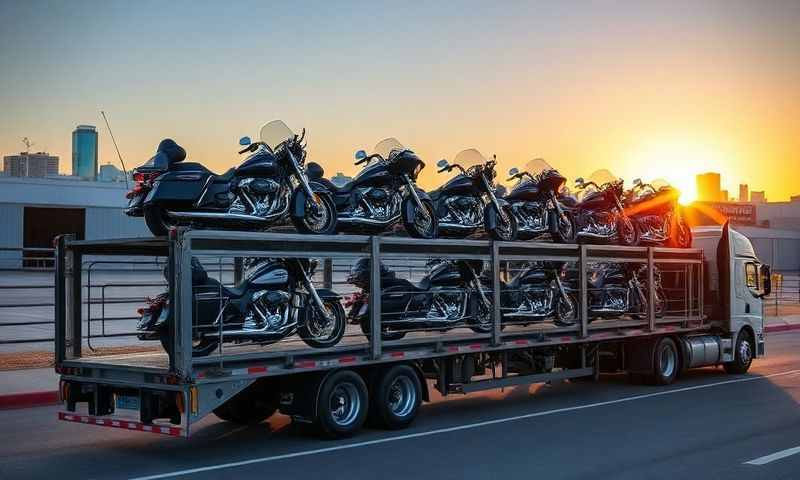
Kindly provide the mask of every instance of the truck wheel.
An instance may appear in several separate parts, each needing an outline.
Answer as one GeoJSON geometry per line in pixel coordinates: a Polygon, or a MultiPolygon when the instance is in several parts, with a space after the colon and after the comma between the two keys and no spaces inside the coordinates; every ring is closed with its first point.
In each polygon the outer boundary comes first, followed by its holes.
{"type": "Polygon", "coordinates": [[[650,383],[657,385],[668,385],[672,383],[677,376],[680,367],[678,351],[675,342],[670,338],[664,337],[657,341],[654,349],[653,368],[653,373],[649,376],[650,383]]]}
{"type": "Polygon", "coordinates": [[[372,392],[373,396],[370,415],[372,423],[383,428],[394,430],[404,428],[412,423],[418,412],[422,396],[422,387],[419,378],[414,370],[407,365],[396,365],[386,370],[378,377],[372,392]]]}
{"type": "Polygon", "coordinates": [[[351,436],[362,427],[366,419],[368,411],[368,392],[364,380],[357,374],[350,370],[342,370],[332,374],[321,384],[318,391],[317,418],[318,427],[323,435],[330,438],[339,438],[351,436]]]}
{"type": "Polygon", "coordinates": [[[734,361],[723,364],[725,371],[730,374],[743,374],[748,371],[752,362],[753,354],[754,350],[753,343],[750,333],[746,330],[741,330],[738,334],[734,351],[734,361]]]}
{"type": "Polygon", "coordinates": [[[260,423],[273,415],[277,409],[279,404],[279,391],[261,387],[254,384],[236,395],[220,406],[213,410],[213,413],[222,420],[242,425],[252,425],[260,423]]]}

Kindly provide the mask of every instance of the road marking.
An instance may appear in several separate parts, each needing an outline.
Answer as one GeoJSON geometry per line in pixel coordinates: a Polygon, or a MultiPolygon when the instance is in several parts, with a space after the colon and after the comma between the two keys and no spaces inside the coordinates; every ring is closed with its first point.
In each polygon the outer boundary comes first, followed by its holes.
{"type": "Polygon", "coordinates": [[[800,446],[779,451],[769,455],[763,456],[743,463],[745,464],[761,466],[784,458],[793,455],[800,453],[800,446]]]}
{"type": "Polygon", "coordinates": [[[656,397],[725,385],[745,382],[763,380],[775,377],[791,375],[800,373],[800,369],[787,371],[761,376],[747,377],[700,385],[673,389],[665,391],[631,396],[618,399],[531,413],[438,429],[383,438],[285,454],[206,466],[134,478],[129,480],[155,480],[243,466],[325,453],[386,443],[471,429],[556,414],[593,408],[656,397]]]}

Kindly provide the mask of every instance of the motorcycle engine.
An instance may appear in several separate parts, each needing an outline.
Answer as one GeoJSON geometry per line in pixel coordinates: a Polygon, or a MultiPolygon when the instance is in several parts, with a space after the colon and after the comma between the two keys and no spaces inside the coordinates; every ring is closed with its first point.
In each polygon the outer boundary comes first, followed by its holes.
{"type": "Polygon", "coordinates": [[[482,221],[482,213],[481,206],[477,198],[470,196],[455,196],[447,198],[446,203],[449,212],[445,219],[465,225],[474,225],[482,221]]]}
{"type": "Polygon", "coordinates": [[[282,189],[280,184],[274,180],[266,178],[244,178],[239,181],[238,186],[239,193],[230,208],[230,213],[250,214],[260,216],[265,216],[279,211],[288,205],[286,195],[282,195],[282,189]]]}
{"type": "Polygon", "coordinates": [[[359,190],[360,201],[354,215],[359,216],[367,216],[382,220],[390,218],[396,215],[399,210],[399,195],[387,188],[371,187],[359,190]]]}
{"type": "Polygon", "coordinates": [[[251,298],[251,312],[248,313],[245,323],[245,329],[255,329],[273,331],[278,330],[284,326],[287,316],[285,315],[286,309],[290,299],[289,293],[278,290],[271,291],[265,290],[261,290],[254,293],[251,298]]]}

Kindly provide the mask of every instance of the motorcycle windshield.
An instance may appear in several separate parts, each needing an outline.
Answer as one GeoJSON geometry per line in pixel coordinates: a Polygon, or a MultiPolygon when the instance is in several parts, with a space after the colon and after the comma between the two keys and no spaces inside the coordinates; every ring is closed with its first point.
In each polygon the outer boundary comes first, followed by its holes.
{"type": "Polygon", "coordinates": [[[471,148],[472,149],[467,149],[460,152],[454,157],[453,163],[462,166],[466,170],[473,166],[486,164],[487,160],[477,149],[471,148]]]}
{"type": "Polygon", "coordinates": [[[281,120],[274,120],[261,127],[260,134],[260,139],[274,151],[279,145],[295,136],[294,132],[281,120]]]}
{"type": "Polygon", "coordinates": [[[556,170],[543,159],[539,158],[535,158],[527,162],[524,167],[524,171],[526,171],[534,176],[538,176],[547,171],[556,170]]]}
{"type": "Polygon", "coordinates": [[[381,158],[388,160],[394,153],[392,152],[400,152],[407,149],[395,138],[391,137],[378,142],[374,148],[373,154],[380,155],[381,158]]]}
{"type": "Polygon", "coordinates": [[[656,192],[663,190],[667,190],[673,187],[663,178],[659,178],[652,181],[651,184],[653,188],[656,192]]]}
{"type": "Polygon", "coordinates": [[[594,182],[599,186],[606,184],[615,182],[619,180],[619,178],[606,169],[602,169],[594,172],[589,176],[588,181],[594,182]]]}

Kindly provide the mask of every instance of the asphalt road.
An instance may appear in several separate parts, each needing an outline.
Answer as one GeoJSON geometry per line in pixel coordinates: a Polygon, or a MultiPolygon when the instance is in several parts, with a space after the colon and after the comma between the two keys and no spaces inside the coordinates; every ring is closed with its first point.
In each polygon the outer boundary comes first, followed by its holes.
{"type": "Polygon", "coordinates": [[[604,376],[599,383],[560,383],[552,386],[538,385],[435,400],[424,408],[412,428],[396,432],[366,430],[350,440],[332,441],[317,439],[279,415],[256,427],[235,427],[210,417],[202,422],[189,440],[56,421],[56,407],[0,412],[0,479],[138,478],[326,478],[363,479],[426,478],[449,479],[480,478],[647,478],[799,478],[800,470],[800,374],[800,332],[784,332],[768,337],[768,357],[757,361],[748,375],[733,376],[712,368],[692,371],[670,387],[629,385],[624,376],[604,376]]]}

